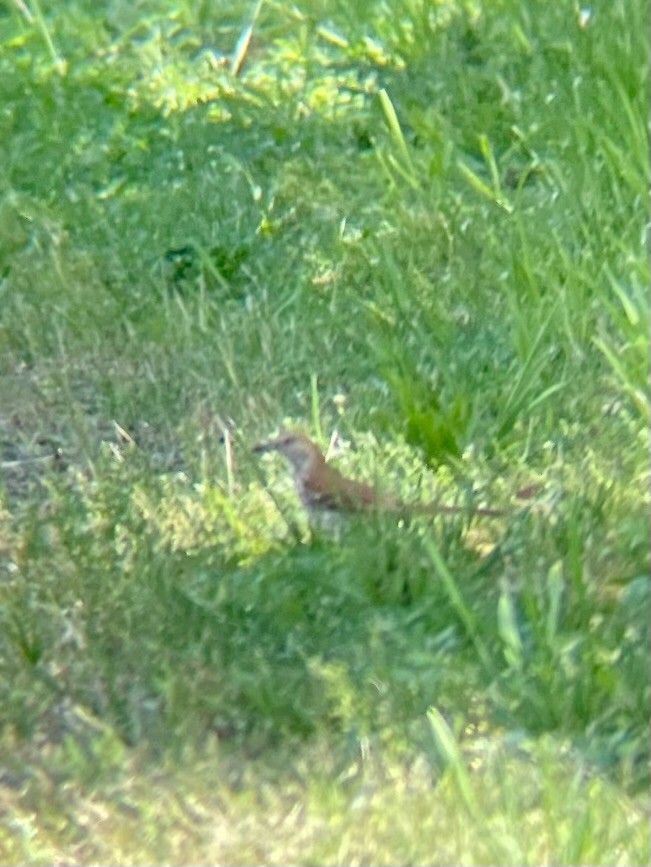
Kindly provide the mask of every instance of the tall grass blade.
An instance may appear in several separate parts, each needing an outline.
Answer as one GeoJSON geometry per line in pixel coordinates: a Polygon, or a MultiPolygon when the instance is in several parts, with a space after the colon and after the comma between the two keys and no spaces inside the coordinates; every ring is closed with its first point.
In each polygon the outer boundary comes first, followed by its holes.
{"type": "Polygon", "coordinates": [[[442,581],[452,605],[464,626],[468,636],[475,648],[478,656],[487,671],[492,672],[494,668],[492,657],[487,647],[481,638],[478,624],[472,612],[465,601],[457,583],[444,560],[436,544],[432,538],[424,540],[426,550],[438,576],[442,581]]]}
{"type": "Polygon", "coordinates": [[[457,789],[466,810],[475,822],[481,822],[483,818],[483,813],[474,792],[470,776],[465,765],[458,745],[447,723],[441,713],[434,707],[430,707],[427,712],[427,717],[437,750],[446,767],[453,775],[457,789]]]}

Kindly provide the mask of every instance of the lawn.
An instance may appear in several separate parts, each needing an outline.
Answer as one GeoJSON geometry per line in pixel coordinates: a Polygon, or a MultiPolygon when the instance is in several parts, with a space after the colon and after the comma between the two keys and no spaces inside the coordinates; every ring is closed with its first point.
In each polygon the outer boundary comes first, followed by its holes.
{"type": "Polygon", "coordinates": [[[641,0],[582,7],[570,2],[461,0],[200,2],[67,0],[9,0],[0,14],[0,864],[385,864],[642,865],[651,861],[649,842],[649,9],[641,0]],[[458,504],[459,516],[358,514],[334,535],[309,527],[281,458],[252,454],[253,444],[284,426],[309,434],[341,471],[414,503],[458,504]],[[472,514],[479,504],[504,511],[493,519],[472,514]]]}

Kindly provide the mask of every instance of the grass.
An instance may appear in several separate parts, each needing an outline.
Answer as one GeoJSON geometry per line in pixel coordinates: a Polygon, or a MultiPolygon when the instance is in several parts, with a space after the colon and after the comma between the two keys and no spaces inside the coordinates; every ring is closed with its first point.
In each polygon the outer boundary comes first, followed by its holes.
{"type": "Polygon", "coordinates": [[[420,2],[386,5],[309,0],[294,4],[108,3],[103,17],[87,2],[10,4],[0,11],[0,692],[1,863],[285,863],[648,864],[649,571],[648,10],[639,2],[580,11],[571,4],[420,2]],[[513,510],[505,519],[355,520],[337,538],[309,531],[280,462],[254,462],[249,445],[285,422],[304,429],[325,447],[336,430],[339,467],[412,501],[481,502],[513,510]],[[225,425],[232,426],[232,453],[219,441],[225,425]]]}

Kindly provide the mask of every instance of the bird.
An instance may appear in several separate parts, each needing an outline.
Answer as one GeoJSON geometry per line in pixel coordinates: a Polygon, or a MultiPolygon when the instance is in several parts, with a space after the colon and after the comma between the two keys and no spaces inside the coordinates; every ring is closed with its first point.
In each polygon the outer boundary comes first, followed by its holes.
{"type": "Polygon", "coordinates": [[[506,514],[503,510],[484,508],[469,509],[461,507],[438,504],[418,504],[410,505],[366,483],[349,478],[327,463],[319,446],[302,433],[282,430],[277,437],[256,444],[253,449],[254,453],[278,452],[286,458],[290,465],[296,490],[312,524],[328,527],[330,517],[362,512],[396,512],[409,515],[420,514],[439,515],[437,514],[462,515],[474,514],[486,517],[497,517],[506,514]]]}

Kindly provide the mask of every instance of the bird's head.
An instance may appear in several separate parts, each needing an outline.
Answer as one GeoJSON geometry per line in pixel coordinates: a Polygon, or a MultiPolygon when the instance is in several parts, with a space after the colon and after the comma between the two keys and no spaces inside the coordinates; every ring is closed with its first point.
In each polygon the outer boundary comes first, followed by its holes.
{"type": "Polygon", "coordinates": [[[303,477],[308,475],[315,466],[324,463],[323,455],[316,444],[303,434],[286,431],[282,431],[276,438],[259,443],[252,449],[256,453],[262,453],[276,451],[283,455],[290,463],[296,475],[303,477]]]}

